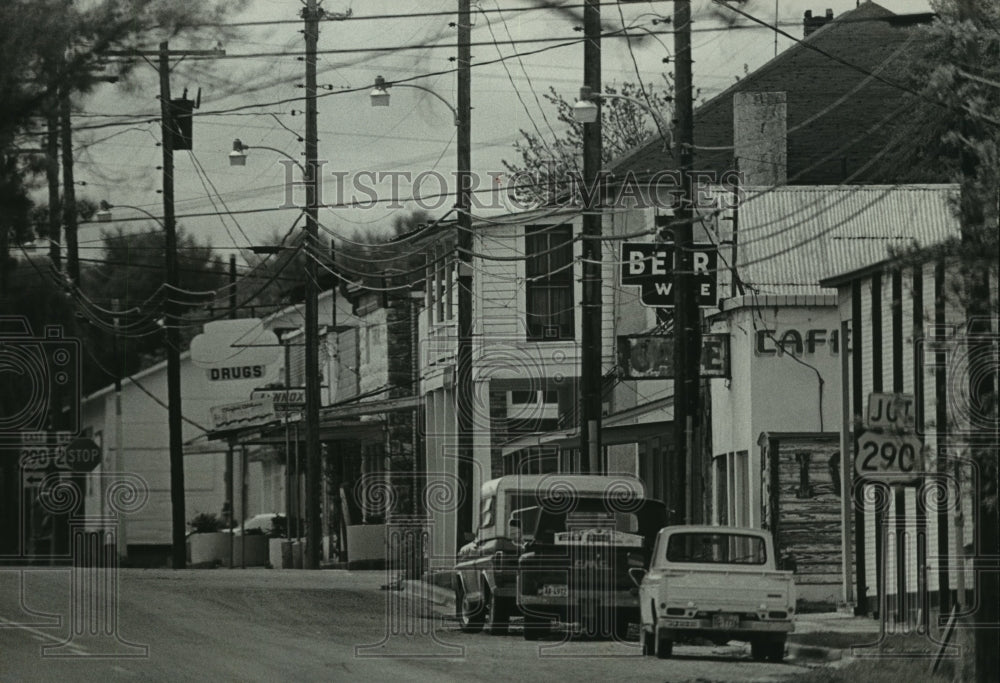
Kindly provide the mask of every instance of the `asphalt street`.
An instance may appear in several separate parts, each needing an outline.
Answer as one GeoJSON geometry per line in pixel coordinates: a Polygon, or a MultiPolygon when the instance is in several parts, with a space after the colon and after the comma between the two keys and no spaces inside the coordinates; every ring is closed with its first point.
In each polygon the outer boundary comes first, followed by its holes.
{"type": "Polygon", "coordinates": [[[740,648],[676,647],[674,659],[664,660],[641,656],[637,643],[552,639],[528,643],[516,633],[505,636],[460,633],[454,622],[427,617],[421,604],[400,592],[379,589],[388,580],[383,572],[248,570],[121,570],[116,591],[107,582],[108,574],[87,575],[64,569],[4,569],[0,569],[0,682],[37,681],[289,681],[392,680],[424,682],[606,680],[691,681],[745,681],[792,680],[806,669],[794,664],[754,663],[740,648]]]}

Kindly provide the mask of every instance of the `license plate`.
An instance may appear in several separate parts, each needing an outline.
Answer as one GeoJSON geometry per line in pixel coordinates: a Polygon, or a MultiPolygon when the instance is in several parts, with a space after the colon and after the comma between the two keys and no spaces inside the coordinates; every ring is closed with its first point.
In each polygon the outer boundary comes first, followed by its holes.
{"type": "Polygon", "coordinates": [[[543,585],[539,591],[539,595],[547,597],[566,597],[568,594],[568,587],[565,585],[543,585]]]}
{"type": "Polygon", "coordinates": [[[740,620],[738,615],[732,614],[715,614],[712,618],[712,622],[713,628],[729,630],[736,629],[739,627],[740,620]]]}

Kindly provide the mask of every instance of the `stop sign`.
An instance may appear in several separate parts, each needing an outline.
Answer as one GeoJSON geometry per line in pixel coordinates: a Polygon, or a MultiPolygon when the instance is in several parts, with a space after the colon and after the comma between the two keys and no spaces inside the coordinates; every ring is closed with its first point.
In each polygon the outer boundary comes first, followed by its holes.
{"type": "Polygon", "coordinates": [[[102,450],[92,439],[81,437],[73,440],[65,446],[62,460],[71,471],[78,472],[91,472],[101,461],[102,450]]]}

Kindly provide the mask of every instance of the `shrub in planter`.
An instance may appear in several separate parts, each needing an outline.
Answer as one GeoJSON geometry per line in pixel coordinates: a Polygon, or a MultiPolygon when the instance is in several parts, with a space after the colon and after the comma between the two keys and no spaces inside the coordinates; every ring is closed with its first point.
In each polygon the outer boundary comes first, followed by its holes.
{"type": "Polygon", "coordinates": [[[191,528],[193,534],[208,533],[218,532],[224,529],[223,521],[217,517],[214,513],[197,513],[188,524],[191,528]]]}
{"type": "Polygon", "coordinates": [[[214,513],[199,513],[188,523],[192,530],[189,540],[189,560],[192,565],[215,564],[228,561],[229,553],[230,534],[220,532],[224,524],[214,513]]]}

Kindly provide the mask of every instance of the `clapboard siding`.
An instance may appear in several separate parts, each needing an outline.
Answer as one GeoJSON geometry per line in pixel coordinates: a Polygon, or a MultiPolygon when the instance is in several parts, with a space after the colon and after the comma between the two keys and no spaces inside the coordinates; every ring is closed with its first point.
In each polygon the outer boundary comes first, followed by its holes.
{"type": "MultiPolygon", "coordinates": [[[[529,217],[524,222],[508,225],[488,224],[478,227],[475,242],[475,252],[481,256],[474,259],[474,333],[488,340],[516,344],[526,342],[525,257],[525,227],[531,225],[555,225],[566,222],[573,226],[574,235],[579,236],[582,227],[580,218],[529,217]]],[[[602,301],[603,305],[602,326],[602,354],[604,370],[608,371],[615,365],[615,296],[618,289],[617,241],[602,242],[602,301]]],[[[582,245],[578,240],[573,246],[574,254],[578,261],[575,268],[573,301],[577,308],[575,318],[575,341],[580,339],[582,323],[581,307],[582,291],[580,284],[582,245]]],[[[539,342],[543,347],[553,342],[539,342]]],[[[560,368],[558,373],[565,374],[564,369],[560,368]]]]}

